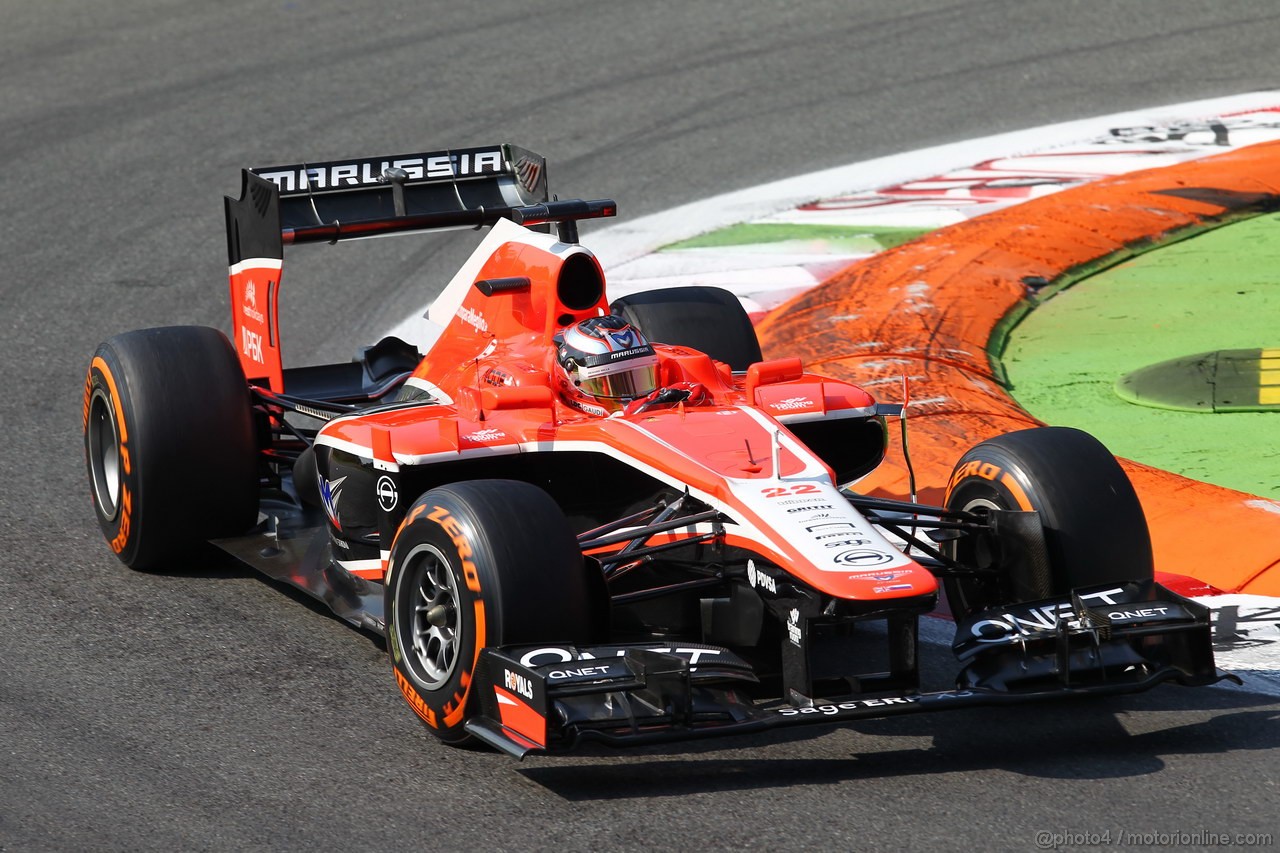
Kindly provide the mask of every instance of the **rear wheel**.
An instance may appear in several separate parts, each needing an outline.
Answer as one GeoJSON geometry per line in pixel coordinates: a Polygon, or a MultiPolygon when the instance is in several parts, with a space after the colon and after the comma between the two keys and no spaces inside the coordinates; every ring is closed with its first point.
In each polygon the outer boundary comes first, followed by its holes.
{"type": "Polygon", "coordinates": [[[687,347],[706,353],[716,360],[727,363],[734,371],[744,371],[752,364],[762,360],[761,349],[753,325],[737,297],[722,288],[702,286],[688,286],[647,291],[620,298],[612,303],[611,310],[638,328],[649,340],[660,343],[687,347]]]}
{"type": "Polygon", "coordinates": [[[430,490],[415,502],[393,544],[386,584],[387,639],[396,679],[403,695],[430,730],[446,743],[463,744],[471,740],[463,725],[479,704],[471,688],[478,655],[483,647],[549,641],[588,642],[591,638],[593,600],[586,565],[566,518],[548,494],[526,482],[476,479],[430,490]]]}
{"type": "Polygon", "coordinates": [[[995,577],[946,579],[945,586],[953,613],[959,617],[995,605],[1065,593],[1074,587],[1153,578],[1153,559],[1148,529],[1138,497],[1118,461],[1097,439],[1079,430],[1061,427],[1046,427],[1008,433],[977,445],[963,456],[953,471],[945,501],[948,508],[980,513],[995,509],[1039,512],[1048,561],[1024,560],[1004,562],[1001,545],[977,536],[955,541],[951,555],[964,565],[996,568],[995,577]]]}
{"type": "Polygon", "coordinates": [[[258,493],[257,455],[248,388],[236,354],[220,330],[202,327],[167,327],[124,333],[99,345],[86,376],[84,404],[84,438],[91,497],[101,529],[114,552],[130,567],[143,570],[161,564],[206,539],[243,532],[256,522],[258,493]]]}

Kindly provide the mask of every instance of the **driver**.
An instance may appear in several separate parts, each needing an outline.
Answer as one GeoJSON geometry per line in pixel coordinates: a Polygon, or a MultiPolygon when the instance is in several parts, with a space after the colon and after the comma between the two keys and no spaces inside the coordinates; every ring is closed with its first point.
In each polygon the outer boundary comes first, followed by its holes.
{"type": "Polygon", "coordinates": [[[627,402],[650,395],[657,389],[658,359],[653,347],[640,331],[616,314],[579,320],[554,338],[557,345],[556,359],[563,396],[568,404],[589,414],[606,415],[620,411],[627,402]]]}

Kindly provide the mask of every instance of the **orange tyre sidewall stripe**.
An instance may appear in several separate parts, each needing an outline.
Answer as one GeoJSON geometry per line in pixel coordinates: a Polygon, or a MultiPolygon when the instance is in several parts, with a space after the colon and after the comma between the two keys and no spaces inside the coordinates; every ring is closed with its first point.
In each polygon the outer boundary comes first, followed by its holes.
{"type": "Polygon", "coordinates": [[[103,359],[99,356],[94,356],[90,367],[99,371],[107,385],[110,392],[115,413],[121,444],[126,443],[128,439],[127,430],[122,408],[121,400],[113,374],[103,359]]]}
{"type": "MultiPolygon", "coordinates": [[[[486,612],[477,578],[470,578],[464,567],[462,571],[464,584],[473,596],[473,609],[475,634],[473,651],[467,667],[461,674],[459,688],[451,700],[439,711],[431,707],[421,695],[415,685],[393,664],[398,685],[411,706],[431,728],[453,728],[464,721],[476,669],[481,651],[488,644],[486,612]]],[[[459,560],[465,565],[472,553],[471,546],[461,532],[446,525],[443,520],[452,520],[452,516],[445,508],[436,506],[436,513],[426,517],[437,524],[453,542],[458,551],[459,560]],[[459,546],[459,536],[464,542],[459,546]]],[[[417,504],[402,522],[390,549],[393,555],[400,535],[410,523],[423,514],[426,508],[424,504],[417,504]]],[[[396,644],[393,630],[388,627],[389,643],[396,644]]],[[[398,582],[398,578],[387,577],[388,582],[398,582]]]]}

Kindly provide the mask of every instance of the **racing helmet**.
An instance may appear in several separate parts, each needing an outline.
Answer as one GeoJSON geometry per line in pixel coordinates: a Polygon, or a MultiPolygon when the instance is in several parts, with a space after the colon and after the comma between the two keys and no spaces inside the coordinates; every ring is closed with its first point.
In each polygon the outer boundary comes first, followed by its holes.
{"type": "Polygon", "coordinates": [[[557,347],[556,360],[561,373],[568,402],[578,408],[593,413],[606,413],[620,410],[624,402],[648,395],[656,389],[658,360],[653,347],[640,331],[620,316],[606,315],[580,321],[566,328],[556,338],[557,347]]]}

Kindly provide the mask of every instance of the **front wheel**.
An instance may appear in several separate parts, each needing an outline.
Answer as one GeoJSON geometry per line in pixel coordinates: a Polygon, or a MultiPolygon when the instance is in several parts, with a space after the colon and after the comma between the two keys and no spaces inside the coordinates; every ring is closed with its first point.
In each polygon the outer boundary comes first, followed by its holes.
{"type": "Polygon", "coordinates": [[[1138,497],[1118,461],[1096,438],[1079,430],[1062,427],[1043,427],[1008,433],[979,444],[965,454],[957,464],[949,482],[945,501],[946,507],[980,514],[992,510],[1037,511],[1043,528],[1047,565],[1033,560],[1001,565],[1001,548],[980,536],[953,541],[950,555],[963,565],[995,568],[994,576],[949,578],[944,583],[953,614],[960,617],[995,605],[1065,593],[1076,587],[1153,578],[1153,560],[1149,532],[1138,497]]]}
{"type": "Polygon", "coordinates": [[[484,647],[537,642],[588,642],[592,632],[592,587],[578,543],[560,509],[546,492],[524,482],[476,479],[426,491],[410,509],[392,547],[386,585],[387,638],[395,676],[401,692],[428,728],[445,743],[460,745],[471,740],[463,725],[479,704],[471,688],[479,653],[484,647]]]}

